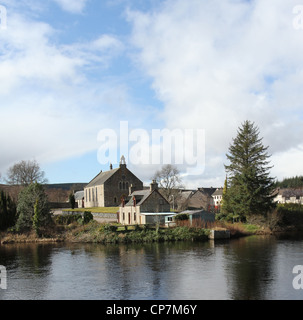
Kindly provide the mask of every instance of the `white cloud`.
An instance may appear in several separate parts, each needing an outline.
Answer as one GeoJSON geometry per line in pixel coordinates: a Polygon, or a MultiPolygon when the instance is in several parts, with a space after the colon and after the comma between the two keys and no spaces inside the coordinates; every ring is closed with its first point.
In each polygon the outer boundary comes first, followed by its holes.
{"type": "MultiPolygon", "coordinates": [[[[254,121],[259,127],[265,143],[269,144],[273,153],[282,152],[289,160],[289,165],[295,167],[298,174],[302,174],[300,166],[286,152],[291,148],[295,148],[300,142],[302,136],[303,102],[302,80],[303,64],[303,31],[294,30],[292,9],[296,3],[292,1],[277,0],[237,1],[197,1],[167,0],[153,12],[145,13],[134,11],[128,11],[128,17],[133,26],[132,41],[138,50],[137,57],[143,70],[152,80],[152,84],[158,98],[164,103],[167,127],[192,128],[201,128],[206,130],[206,157],[210,163],[219,156],[223,160],[214,166],[206,164],[206,169],[199,182],[209,181],[208,177],[213,176],[216,183],[218,175],[224,180],[223,164],[228,147],[242,122],[247,119],[254,121]]],[[[285,165],[275,157],[277,167],[285,165]]],[[[288,174],[293,174],[293,168],[288,174]]]]}
{"type": "Polygon", "coordinates": [[[62,9],[68,12],[73,13],[82,13],[85,7],[88,0],[54,0],[62,9]]]}
{"type": "Polygon", "coordinates": [[[42,163],[48,163],[83,154],[98,149],[97,134],[100,129],[112,122],[114,115],[119,112],[121,106],[129,106],[127,89],[118,83],[92,81],[86,77],[86,69],[103,71],[111,59],[111,53],[119,54],[121,49],[120,42],[112,36],[103,35],[82,46],[77,43],[67,46],[59,45],[56,41],[56,31],[49,24],[29,19],[11,12],[9,22],[9,26],[5,32],[0,32],[0,111],[1,115],[0,138],[1,151],[0,164],[0,172],[4,174],[9,166],[16,161],[33,158],[42,163]]]}

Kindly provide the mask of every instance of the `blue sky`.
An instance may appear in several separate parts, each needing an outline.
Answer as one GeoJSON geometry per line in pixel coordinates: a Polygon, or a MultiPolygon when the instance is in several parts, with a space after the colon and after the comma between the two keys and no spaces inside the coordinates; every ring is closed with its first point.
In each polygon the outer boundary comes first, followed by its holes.
{"type": "MultiPolygon", "coordinates": [[[[199,173],[193,176],[184,176],[184,184],[191,188],[223,185],[225,154],[241,123],[247,119],[255,122],[272,156],[272,175],[280,179],[302,174],[303,150],[302,136],[303,106],[303,29],[293,24],[301,10],[293,11],[298,1],[272,0],[265,1],[219,0],[56,0],[0,0],[7,12],[7,27],[0,30],[0,112],[1,116],[0,139],[0,172],[3,179],[9,166],[21,160],[38,160],[50,183],[69,182],[88,182],[101,170],[108,170],[109,164],[98,163],[99,137],[100,130],[111,129],[119,134],[120,121],[128,121],[130,129],[142,129],[150,134],[152,129],[203,129],[205,133],[205,160],[199,173]]],[[[135,165],[128,163],[131,170],[147,184],[160,164],[135,165]]],[[[179,167],[183,175],[187,170],[186,163],[179,167]]],[[[150,150],[156,148],[151,141],[150,150]]]]}

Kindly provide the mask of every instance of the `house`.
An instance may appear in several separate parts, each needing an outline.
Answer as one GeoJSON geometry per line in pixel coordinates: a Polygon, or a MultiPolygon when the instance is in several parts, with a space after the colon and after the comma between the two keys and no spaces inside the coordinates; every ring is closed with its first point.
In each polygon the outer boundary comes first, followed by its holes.
{"type": "Polygon", "coordinates": [[[191,196],[188,202],[188,210],[205,209],[203,210],[209,211],[214,205],[212,194],[216,191],[216,188],[198,188],[191,196]]]}
{"type": "Polygon", "coordinates": [[[171,216],[172,214],[170,211],[170,205],[168,201],[162,196],[158,190],[158,185],[155,180],[150,184],[150,188],[148,189],[135,190],[133,186],[130,187],[129,197],[128,197],[127,201],[123,201],[119,209],[119,223],[126,225],[141,224],[152,224],[156,223],[165,224],[165,216],[171,216]]]}
{"type": "Polygon", "coordinates": [[[221,204],[223,196],[223,188],[217,188],[215,192],[212,195],[213,200],[215,209],[217,210],[220,209],[221,204]]]}
{"type": "Polygon", "coordinates": [[[75,200],[78,205],[78,208],[84,208],[84,191],[78,191],[74,193],[75,200]]]}
{"type": "Polygon", "coordinates": [[[88,185],[84,188],[84,204],[85,208],[92,207],[112,207],[119,206],[122,200],[123,199],[127,198],[130,186],[132,186],[139,189],[143,189],[143,182],[138,178],[128,169],[126,165],[124,156],[122,156],[119,167],[114,169],[111,164],[109,171],[101,172],[94,178],[90,181],[88,185]]]}
{"type": "Polygon", "coordinates": [[[301,189],[281,188],[283,189],[278,188],[276,192],[276,197],[275,195],[274,201],[281,204],[290,203],[296,203],[303,204],[303,190],[301,189]]]}
{"type": "Polygon", "coordinates": [[[176,197],[173,200],[173,210],[176,209],[180,211],[184,210],[188,208],[189,202],[191,198],[195,191],[193,190],[179,190],[176,197]]]}

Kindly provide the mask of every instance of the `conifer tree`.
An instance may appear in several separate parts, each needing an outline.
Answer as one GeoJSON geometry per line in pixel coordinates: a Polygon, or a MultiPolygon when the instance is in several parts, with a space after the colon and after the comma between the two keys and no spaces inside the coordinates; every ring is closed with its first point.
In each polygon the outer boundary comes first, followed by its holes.
{"type": "Polygon", "coordinates": [[[234,214],[239,215],[242,221],[245,221],[247,216],[255,214],[260,214],[264,215],[274,207],[273,199],[274,179],[269,176],[269,171],[272,167],[269,166],[269,156],[267,152],[268,148],[263,146],[262,142],[262,138],[259,138],[259,130],[251,121],[245,121],[239,129],[237,136],[233,141],[229,148],[229,152],[226,156],[231,164],[225,166],[228,176],[229,183],[226,200],[229,203],[225,206],[234,214]]]}

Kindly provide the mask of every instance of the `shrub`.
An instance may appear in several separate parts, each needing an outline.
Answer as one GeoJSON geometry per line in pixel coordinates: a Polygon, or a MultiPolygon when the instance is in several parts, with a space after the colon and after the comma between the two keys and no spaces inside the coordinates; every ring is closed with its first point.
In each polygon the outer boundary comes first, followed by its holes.
{"type": "Polygon", "coordinates": [[[184,213],[180,214],[179,214],[174,217],[175,221],[182,221],[189,220],[189,215],[184,213]]]}
{"type": "Polygon", "coordinates": [[[83,219],[82,223],[85,224],[86,224],[93,220],[93,216],[91,212],[87,211],[85,211],[83,215],[83,219]]]}
{"type": "Polygon", "coordinates": [[[55,220],[56,224],[64,225],[68,225],[75,222],[79,222],[79,220],[82,220],[82,215],[80,214],[69,214],[67,215],[59,215],[55,217],[55,220]]]}

